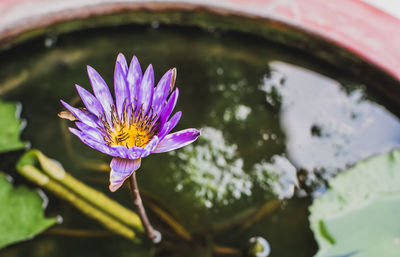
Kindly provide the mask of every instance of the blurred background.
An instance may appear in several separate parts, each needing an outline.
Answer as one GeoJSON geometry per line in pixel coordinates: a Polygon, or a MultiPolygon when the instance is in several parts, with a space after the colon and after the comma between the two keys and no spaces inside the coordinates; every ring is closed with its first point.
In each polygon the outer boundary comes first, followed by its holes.
{"type": "Polygon", "coordinates": [[[274,257],[343,256],[361,257],[400,256],[400,227],[397,222],[400,210],[400,74],[400,2],[387,0],[336,0],[228,0],[148,1],[70,0],[0,0],[0,210],[0,257],[89,256],[270,256],[274,257]],[[119,53],[123,53],[129,62],[134,55],[138,58],[143,72],[149,64],[153,64],[156,84],[168,69],[177,67],[176,85],[181,93],[174,112],[182,111],[183,115],[175,131],[191,127],[201,129],[202,135],[197,141],[187,147],[163,154],[153,154],[143,160],[137,177],[145,207],[155,228],[163,234],[163,241],[155,246],[144,237],[142,226],[131,221],[137,219],[127,184],[115,193],[108,192],[110,157],[89,148],[67,130],[75,123],[56,117],[63,109],[60,98],[76,107],[84,107],[73,85],[78,84],[92,92],[86,69],[89,64],[101,74],[113,95],[115,61],[119,53]]]}

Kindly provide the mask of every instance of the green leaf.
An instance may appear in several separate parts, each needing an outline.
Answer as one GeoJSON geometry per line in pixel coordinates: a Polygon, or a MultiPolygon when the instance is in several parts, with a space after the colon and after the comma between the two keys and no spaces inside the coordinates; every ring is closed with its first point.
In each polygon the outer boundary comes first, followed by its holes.
{"type": "Polygon", "coordinates": [[[12,103],[8,103],[0,100],[0,153],[25,148],[27,144],[19,140],[19,132],[23,129],[23,123],[19,120],[20,110],[21,109],[19,105],[12,103]]]}
{"type": "Polygon", "coordinates": [[[43,200],[37,192],[33,190],[31,190],[24,186],[19,186],[14,188],[5,174],[0,171],[0,209],[1,207],[0,216],[0,249],[10,244],[24,240],[27,240],[51,226],[57,222],[57,218],[45,218],[44,215],[43,200]]]}
{"type": "Polygon", "coordinates": [[[315,256],[322,257],[347,256],[361,257],[392,256],[400,256],[400,151],[398,150],[390,153],[369,159],[358,164],[330,181],[330,189],[320,198],[315,200],[310,209],[310,224],[319,246],[319,251],[315,256]]]}

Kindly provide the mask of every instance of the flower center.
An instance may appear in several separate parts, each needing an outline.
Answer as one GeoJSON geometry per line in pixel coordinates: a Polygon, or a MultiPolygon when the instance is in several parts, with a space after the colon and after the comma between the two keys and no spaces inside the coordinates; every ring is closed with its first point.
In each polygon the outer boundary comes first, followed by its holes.
{"type": "Polygon", "coordinates": [[[130,148],[134,146],[142,147],[146,145],[151,139],[153,135],[148,131],[144,128],[141,127],[136,124],[128,124],[128,126],[121,126],[120,128],[119,124],[115,130],[110,134],[111,142],[112,140],[111,145],[119,145],[124,146],[130,148]]]}
{"type": "Polygon", "coordinates": [[[151,115],[152,109],[144,116],[140,108],[137,114],[136,110],[129,107],[124,108],[123,117],[119,119],[114,106],[113,106],[111,114],[111,124],[110,124],[104,120],[102,120],[104,127],[104,131],[107,136],[105,136],[105,140],[109,146],[113,145],[117,145],[124,146],[128,148],[135,147],[143,147],[148,144],[148,143],[156,132],[158,128],[157,116],[151,115]]]}

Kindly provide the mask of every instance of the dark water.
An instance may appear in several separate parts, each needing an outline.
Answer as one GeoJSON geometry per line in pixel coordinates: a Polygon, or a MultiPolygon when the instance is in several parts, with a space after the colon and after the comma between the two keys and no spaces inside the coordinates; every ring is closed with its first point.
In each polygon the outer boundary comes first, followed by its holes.
{"type": "MultiPolygon", "coordinates": [[[[195,237],[193,242],[184,242],[148,207],[150,217],[157,228],[163,231],[165,243],[157,247],[138,246],[123,238],[104,233],[103,228],[49,193],[48,216],[63,215],[63,223],[56,228],[101,231],[95,236],[71,236],[61,233],[47,232],[30,241],[11,246],[0,252],[4,256],[213,256],[212,247],[218,245],[244,250],[252,236],[262,236],[270,243],[272,257],[312,256],[318,250],[308,226],[308,207],[313,198],[325,190],[326,180],[357,161],[400,145],[400,121],[375,101],[362,84],[338,71],[299,53],[274,45],[257,38],[238,34],[169,27],[154,28],[131,26],[114,29],[101,29],[36,39],[0,54],[0,96],[6,100],[22,102],[22,117],[28,121],[22,137],[31,142],[32,147],[61,162],[70,173],[128,206],[132,206],[128,190],[124,188],[113,194],[108,192],[108,165],[110,158],[87,147],[66,130],[72,124],[57,118],[57,113],[62,110],[59,98],[78,106],[82,105],[74,88],[75,83],[91,90],[85,67],[89,64],[96,69],[111,87],[116,56],[121,51],[128,58],[137,55],[143,70],[149,63],[153,64],[157,81],[171,66],[178,69],[177,84],[181,93],[175,110],[182,110],[183,116],[176,130],[193,127],[202,129],[202,136],[194,144],[171,153],[152,155],[144,160],[138,174],[138,180],[145,202],[156,204],[171,215],[195,237]],[[277,208],[246,225],[249,220],[239,218],[278,200],[280,204],[277,208]]],[[[14,164],[21,152],[0,155],[0,169],[8,171],[20,183],[28,183],[14,172],[14,164]]]]}

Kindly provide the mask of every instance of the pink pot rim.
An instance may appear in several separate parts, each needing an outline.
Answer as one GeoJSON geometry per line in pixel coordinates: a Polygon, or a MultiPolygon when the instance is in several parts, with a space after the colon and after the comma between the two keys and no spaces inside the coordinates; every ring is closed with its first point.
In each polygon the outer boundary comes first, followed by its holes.
{"type": "Polygon", "coordinates": [[[334,1],[314,0],[185,0],[178,1],[164,0],[147,1],[129,0],[114,1],[110,0],[72,0],[68,1],[62,0],[0,0],[0,42],[17,37],[21,33],[37,28],[44,27],[63,21],[119,12],[123,10],[131,10],[146,9],[155,11],[170,10],[203,10],[224,16],[229,15],[241,16],[250,19],[261,19],[280,22],[310,33],[331,42],[377,67],[390,75],[399,82],[400,80],[400,20],[376,8],[358,0],[338,0],[334,1]]]}

